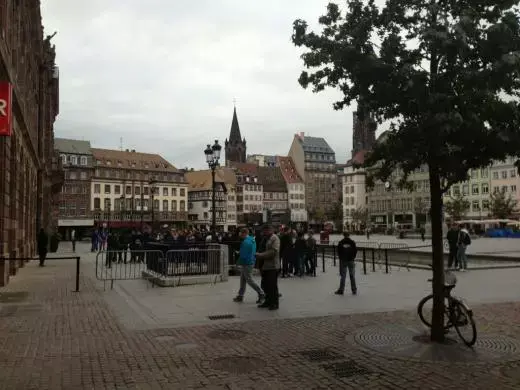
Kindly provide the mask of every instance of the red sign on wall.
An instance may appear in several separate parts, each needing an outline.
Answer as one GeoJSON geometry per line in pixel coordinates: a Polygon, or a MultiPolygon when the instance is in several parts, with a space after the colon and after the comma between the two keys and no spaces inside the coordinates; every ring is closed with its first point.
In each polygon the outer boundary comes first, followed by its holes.
{"type": "Polygon", "coordinates": [[[0,81],[0,136],[12,136],[12,87],[11,83],[7,82],[0,81]]]}

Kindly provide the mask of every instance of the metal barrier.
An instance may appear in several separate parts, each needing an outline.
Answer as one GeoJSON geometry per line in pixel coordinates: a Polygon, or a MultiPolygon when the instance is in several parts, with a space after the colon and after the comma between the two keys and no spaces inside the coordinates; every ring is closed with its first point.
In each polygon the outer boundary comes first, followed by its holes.
{"type": "MultiPolygon", "coordinates": [[[[79,292],[80,290],[79,286],[80,274],[80,261],[81,257],[79,256],[72,256],[70,257],[47,257],[46,256],[45,261],[50,260],[68,260],[75,259],[76,261],[75,285],[75,289],[74,292],[79,292]]],[[[0,261],[5,260],[22,261],[39,260],[38,258],[32,257],[0,257],[0,261]]]]}
{"type": "Polygon", "coordinates": [[[113,251],[100,251],[96,256],[96,279],[106,282],[111,280],[111,288],[112,290],[114,281],[119,280],[133,280],[143,278],[143,271],[148,269],[153,270],[160,270],[163,266],[164,253],[159,250],[131,250],[127,251],[123,250],[117,250],[113,251]]]}
{"type": "Polygon", "coordinates": [[[96,278],[104,282],[110,281],[113,290],[114,281],[125,280],[148,279],[154,287],[156,278],[180,278],[187,276],[218,276],[228,271],[223,258],[224,253],[218,244],[209,244],[203,246],[196,246],[186,249],[179,249],[163,251],[158,249],[152,250],[120,250],[99,252],[96,257],[96,278]]]}
{"type": "Polygon", "coordinates": [[[409,264],[410,256],[409,247],[407,244],[397,243],[380,243],[379,247],[380,255],[383,250],[385,269],[385,273],[389,273],[389,268],[390,264],[389,257],[389,250],[392,250],[392,252],[399,251],[406,251],[407,261],[403,264],[409,272],[409,264]]]}

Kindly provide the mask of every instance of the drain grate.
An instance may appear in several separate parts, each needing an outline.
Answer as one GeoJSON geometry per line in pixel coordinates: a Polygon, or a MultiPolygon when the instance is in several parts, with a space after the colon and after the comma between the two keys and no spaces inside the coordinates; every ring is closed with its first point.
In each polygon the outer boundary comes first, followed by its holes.
{"type": "Polygon", "coordinates": [[[248,333],[240,330],[232,329],[224,329],[222,330],[216,330],[211,332],[207,334],[207,337],[212,339],[229,340],[237,340],[242,339],[246,337],[248,333]]]}
{"type": "Polygon", "coordinates": [[[322,365],[321,367],[338,378],[349,378],[355,376],[361,376],[371,374],[372,372],[364,366],[360,365],[354,360],[348,360],[340,362],[322,365]]]}
{"type": "Polygon", "coordinates": [[[322,362],[326,361],[343,359],[344,356],[336,352],[329,349],[312,349],[310,350],[302,351],[299,353],[309,360],[315,362],[322,362]]]}
{"type": "Polygon", "coordinates": [[[228,357],[222,357],[214,359],[211,363],[210,368],[216,370],[223,371],[237,375],[249,373],[257,370],[262,369],[266,366],[266,362],[260,358],[244,356],[230,356],[228,357]]]}
{"type": "Polygon", "coordinates": [[[211,320],[216,320],[231,319],[235,318],[235,315],[233,314],[222,314],[218,315],[211,315],[207,317],[211,320]]]}
{"type": "Polygon", "coordinates": [[[18,303],[23,301],[27,299],[30,293],[26,292],[22,291],[23,292],[8,292],[0,293],[0,303],[18,303]]]}

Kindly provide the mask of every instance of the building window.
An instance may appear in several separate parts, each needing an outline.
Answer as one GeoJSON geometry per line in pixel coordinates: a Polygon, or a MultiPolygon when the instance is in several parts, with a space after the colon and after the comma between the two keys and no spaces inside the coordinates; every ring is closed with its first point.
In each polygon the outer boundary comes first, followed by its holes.
{"type": "Polygon", "coordinates": [[[153,203],[153,206],[155,210],[159,210],[160,204],[159,200],[157,200],[155,199],[153,203]]]}
{"type": "Polygon", "coordinates": [[[168,211],[168,207],[169,203],[168,200],[163,200],[163,211],[168,211]]]}
{"type": "Polygon", "coordinates": [[[486,169],[481,169],[481,178],[487,178],[488,176],[488,170],[486,169]]]}
{"type": "Polygon", "coordinates": [[[110,194],[111,192],[111,188],[109,187],[112,187],[108,184],[104,185],[104,193],[106,194],[110,194]]]}
{"type": "Polygon", "coordinates": [[[111,199],[107,198],[105,199],[104,200],[104,210],[110,211],[111,209],[111,199]]]}
{"type": "Polygon", "coordinates": [[[141,191],[140,187],[135,187],[134,192],[135,190],[135,195],[138,196],[139,196],[141,191]]]}
{"type": "Polygon", "coordinates": [[[497,186],[496,185],[493,189],[493,194],[497,194],[499,191],[499,187],[497,186]]]}
{"type": "Polygon", "coordinates": [[[499,180],[499,173],[495,171],[494,173],[493,171],[493,179],[497,180],[498,178],[499,180]]]}
{"type": "Polygon", "coordinates": [[[121,186],[119,185],[115,185],[114,188],[114,194],[119,195],[121,190],[121,186]]]}
{"type": "Polygon", "coordinates": [[[87,172],[82,172],[84,171],[80,172],[80,177],[82,180],[86,180],[87,178],[87,172]]]}
{"type": "Polygon", "coordinates": [[[462,189],[463,188],[462,192],[463,194],[464,195],[468,195],[469,193],[469,185],[463,185],[462,189]]]}
{"type": "Polygon", "coordinates": [[[516,193],[517,190],[516,185],[511,185],[511,191],[512,193],[516,193]]]}
{"type": "Polygon", "coordinates": [[[485,211],[489,210],[489,200],[483,200],[482,203],[482,209],[485,211]]]}
{"type": "Polygon", "coordinates": [[[489,187],[487,183],[483,183],[482,186],[482,194],[488,194],[489,192],[489,187]]]}
{"type": "Polygon", "coordinates": [[[177,196],[177,188],[172,188],[171,191],[171,195],[173,196],[177,196]]]}
{"type": "Polygon", "coordinates": [[[163,196],[168,196],[168,189],[167,187],[163,187],[163,196]]]}
{"type": "Polygon", "coordinates": [[[173,211],[177,211],[177,202],[176,200],[172,200],[171,205],[172,212],[173,211]]]}
{"type": "Polygon", "coordinates": [[[71,165],[77,165],[77,157],[75,156],[70,156],[70,161],[71,165]]]}
{"type": "Polygon", "coordinates": [[[96,194],[100,194],[100,184],[94,184],[94,193],[96,194]]]}
{"type": "Polygon", "coordinates": [[[95,199],[94,197],[94,209],[99,209],[100,207],[100,198],[96,197],[95,199]]]}
{"type": "Polygon", "coordinates": [[[479,193],[479,185],[477,184],[473,184],[472,187],[472,194],[474,195],[478,195],[479,193]]]}
{"type": "Polygon", "coordinates": [[[131,195],[132,193],[132,187],[130,186],[126,186],[126,190],[125,192],[127,195],[131,195]]]}
{"type": "Polygon", "coordinates": [[[77,177],[76,172],[69,172],[69,179],[72,180],[76,180],[77,177]]]}
{"type": "Polygon", "coordinates": [[[81,156],[80,159],[80,163],[82,166],[86,166],[87,164],[87,157],[85,156],[81,156]]]}
{"type": "Polygon", "coordinates": [[[143,194],[146,196],[150,195],[149,194],[149,187],[146,187],[146,185],[143,189],[143,194]]]}
{"type": "Polygon", "coordinates": [[[516,177],[516,170],[510,170],[510,177],[512,178],[516,177]]]}
{"type": "Polygon", "coordinates": [[[507,179],[507,171],[501,171],[502,180],[503,179],[507,179]]]}
{"type": "Polygon", "coordinates": [[[502,186],[501,189],[502,193],[506,193],[508,188],[507,186],[502,186]]]}
{"type": "Polygon", "coordinates": [[[61,154],[60,156],[62,161],[62,165],[66,165],[67,163],[67,156],[65,154],[61,154]]]}
{"type": "Polygon", "coordinates": [[[180,201],[180,206],[179,211],[186,211],[185,206],[185,201],[183,200],[180,201]]]}
{"type": "Polygon", "coordinates": [[[180,190],[180,196],[185,196],[185,190],[186,189],[182,188],[180,190]]]}
{"type": "Polygon", "coordinates": [[[472,210],[475,211],[480,211],[480,205],[479,201],[473,201],[472,204],[472,210]]]}

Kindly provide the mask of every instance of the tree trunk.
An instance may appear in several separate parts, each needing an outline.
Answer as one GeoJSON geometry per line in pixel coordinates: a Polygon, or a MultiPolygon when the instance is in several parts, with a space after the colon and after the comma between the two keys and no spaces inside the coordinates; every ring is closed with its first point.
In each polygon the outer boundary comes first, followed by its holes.
{"type": "Polygon", "coordinates": [[[431,218],[432,240],[432,255],[433,277],[433,304],[432,319],[431,340],[437,342],[444,342],[444,258],[443,247],[442,224],[442,196],[440,178],[438,169],[435,163],[429,163],[429,170],[430,191],[431,199],[431,218]]]}

